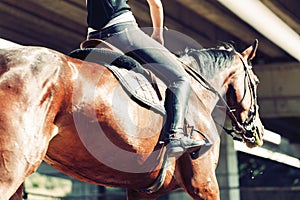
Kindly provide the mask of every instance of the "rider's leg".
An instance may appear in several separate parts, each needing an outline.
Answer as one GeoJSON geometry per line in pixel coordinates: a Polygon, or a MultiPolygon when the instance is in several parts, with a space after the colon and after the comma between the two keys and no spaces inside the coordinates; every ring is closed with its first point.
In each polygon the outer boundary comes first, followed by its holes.
{"type": "Polygon", "coordinates": [[[168,153],[170,156],[174,156],[182,154],[186,149],[202,146],[205,142],[202,140],[194,140],[187,136],[185,137],[183,130],[185,114],[186,114],[186,108],[188,104],[190,90],[189,79],[186,77],[182,76],[182,78],[176,82],[172,83],[166,91],[165,107],[167,112],[167,116],[165,126],[164,128],[168,143],[167,148],[168,146],[168,153]]]}
{"type": "MultiPolygon", "coordinates": [[[[155,73],[168,87],[166,91],[165,107],[167,114],[166,121],[163,129],[163,133],[162,137],[167,144],[168,152],[169,156],[175,156],[180,155],[188,149],[193,148],[200,147],[205,144],[205,140],[195,140],[184,134],[183,130],[185,114],[186,114],[187,107],[190,94],[190,81],[187,74],[181,65],[181,63],[165,48],[159,44],[155,42],[150,48],[139,48],[135,49],[127,54],[136,59],[141,63],[145,63],[142,65],[155,73]]],[[[136,43],[136,40],[132,42],[132,43],[136,43]]]]}

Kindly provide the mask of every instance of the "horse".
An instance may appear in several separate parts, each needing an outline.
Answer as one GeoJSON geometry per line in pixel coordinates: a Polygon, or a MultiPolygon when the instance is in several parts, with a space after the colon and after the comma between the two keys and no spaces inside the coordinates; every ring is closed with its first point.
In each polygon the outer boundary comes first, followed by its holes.
{"type": "MultiPolygon", "coordinates": [[[[44,47],[27,46],[0,50],[0,169],[0,193],[2,199],[21,199],[22,184],[27,177],[36,170],[43,160],[63,173],[84,182],[105,186],[127,188],[127,200],[144,199],[151,200],[178,188],[182,188],[194,199],[202,199],[215,200],[219,199],[219,190],[215,172],[218,161],[220,143],[219,130],[212,113],[217,104],[224,103],[234,128],[234,132],[250,147],[262,145],[264,129],[259,117],[256,92],[258,80],[249,63],[254,58],[257,47],[257,42],[241,53],[233,49],[218,49],[189,50],[179,58],[190,74],[191,92],[186,119],[192,129],[205,134],[211,145],[191,152],[186,152],[179,157],[165,157],[165,145],[160,143],[160,134],[164,121],[163,115],[138,103],[123,89],[118,80],[104,64],[83,61],[44,47]],[[144,191],[157,180],[162,167],[166,168],[164,178],[156,192],[144,191]],[[167,159],[167,165],[163,165],[167,159]]],[[[195,133],[193,137],[198,138],[204,135],[195,133]]],[[[159,83],[160,90],[165,88],[159,83]]]]}

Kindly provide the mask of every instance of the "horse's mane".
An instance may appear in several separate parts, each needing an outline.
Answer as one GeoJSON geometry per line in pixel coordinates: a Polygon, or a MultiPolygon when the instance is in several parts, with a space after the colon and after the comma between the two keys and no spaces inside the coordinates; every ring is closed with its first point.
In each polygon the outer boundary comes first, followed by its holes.
{"type": "Polygon", "coordinates": [[[204,49],[198,50],[189,48],[179,55],[180,58],[186,63],[192,67],[197,71],[202,74],[205,78],[209,79],[213,77],[215,73],[216,73],[221,70],[224,69],[232,64],[234,56],[233,56],[236,51],[234,47],[230,44],[224,44],[224,45],[216,48],[204,49]]]}

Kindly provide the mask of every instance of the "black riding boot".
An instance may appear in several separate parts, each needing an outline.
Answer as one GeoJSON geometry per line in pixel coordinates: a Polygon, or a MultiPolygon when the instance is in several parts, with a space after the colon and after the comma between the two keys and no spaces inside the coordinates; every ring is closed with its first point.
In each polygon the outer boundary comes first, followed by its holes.
{"type": "Polygon", "coordinates": [[[167,143],[167,147],[169,156],[179,156],[187,150],[193,148],[200,147],[205,144],[205,140],[195,140],[184,134],[183,129],[185,115],[189,97],[190,89],[189,83],[185,81],[180,81],[172,84],[166,91],[166,95],[165,106],[167,113],[167,117],[164,129],[164,135],[166,138],[167,143]]]}

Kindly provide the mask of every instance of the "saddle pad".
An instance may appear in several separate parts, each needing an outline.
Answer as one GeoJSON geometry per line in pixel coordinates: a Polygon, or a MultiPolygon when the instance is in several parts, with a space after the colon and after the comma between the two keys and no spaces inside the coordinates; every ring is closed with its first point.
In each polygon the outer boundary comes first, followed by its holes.
{"type": "Polygon", "coordinates": [[[134,100],[141,104],[147,108],[159,113],[163,115],[167,114],[163,105],[163,102],[159,100],[157,95],[150,82],[141,74],[135,72],[131,70],[128,70],[123,68],[119,68],[113,65],[109,65],[105,64],[104,66],[108,68],[119,81],[122,86],[128,95],[134,100]]]}

